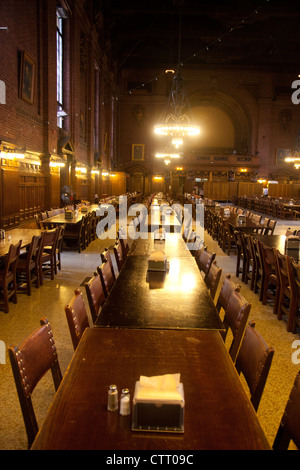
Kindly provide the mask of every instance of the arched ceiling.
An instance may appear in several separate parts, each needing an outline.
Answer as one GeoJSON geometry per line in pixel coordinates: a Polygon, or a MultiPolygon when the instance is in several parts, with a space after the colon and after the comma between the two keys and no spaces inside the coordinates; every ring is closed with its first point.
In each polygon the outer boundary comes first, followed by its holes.
{"type": "Polygon", "coordinates": [[[159,67],[174,67],[180,61],[193,66],[202,65],[250,66],[256,68],[266,67],[282,71],[300,71],[299,1],[289,0],[154,0],[143,2],[135,0],[99,0],[103,13],[106,38],[110,40],[112,45],[112,56],[118,72],[124,68],[159,67]],[[179,33],[181,23],[180,48],[179,47],[179,33]]]}

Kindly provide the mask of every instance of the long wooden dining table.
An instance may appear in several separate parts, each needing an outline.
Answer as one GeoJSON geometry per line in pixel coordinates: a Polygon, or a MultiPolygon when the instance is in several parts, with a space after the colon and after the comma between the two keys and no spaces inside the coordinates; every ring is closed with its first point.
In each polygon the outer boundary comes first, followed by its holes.
{"type": "Polygon", "coordinates": [[[43,230],[37,229],[26,229],[17,228],[5,232],[5,238],[0,239],[0,257],[4,257],[8,252],[11,244],[17,244],[21,239],[22,241],[21,248],[25,248],[30,245],[33,236],[40,236],[43,230]]]}
{"type": "Polygon", "coordinates": [[[100,206],[97,205],[91,205],[87,207],[85,211],[81,211],[81,210],[75,213],[75,211],[73,212],[72,217],[66,218],[64,212],[42,220],[43,225],[47,227],[51,227],[53,226],[66,224],[67,225],[75,225],[81,221],[83,217],[87,215],[87,213],[94,211],[100,206]]]}
{"type": "Polygon", "coordinates": [[[218,331],[173,330],[94,328],[87,328],[78,346],[46,417],[32,445],[32,450],[85,450],[170,451],[193,451],[205,449],[271,449],[265,436],[253,407],[246,393],[218,331]],[[133,414],[121,416],[118,411],[111,412],[107,410],[108,387],[112,384],[116,384],[120,392],[123,387],[128,387],[131,394],[131,409],[135,385],[142,375],[147,377],[179,373],[184,393],[184,433],[132,430],[133,414]]]}
{"type": "Polygon", "coordinates": [[[175,328],[224,330],[224,326],[216,309],[215,305],[194,258],[187,247],[180,234],[174,233],[166,233],[166,242],[157,240],[149,236],[145,239],[136,239],[109,295],[105,302],[95,323],[96,327],[139,328],[175,328]],[[163,251],[168,264],[167,271],[154,271],[148,268],[148,259],[152,252],[163,251]]]}

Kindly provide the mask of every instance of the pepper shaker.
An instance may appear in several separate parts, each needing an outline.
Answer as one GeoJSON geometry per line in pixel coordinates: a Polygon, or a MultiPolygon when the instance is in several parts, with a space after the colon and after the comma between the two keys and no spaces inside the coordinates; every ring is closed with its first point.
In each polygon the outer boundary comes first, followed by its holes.
{"type": "Polygon", "coordinates": [[[115,385],[110,385],[108,392],[108,400],[107,409],[110,411],[116,411],[118,408],[118,393],[117,386],[115,385]]]}

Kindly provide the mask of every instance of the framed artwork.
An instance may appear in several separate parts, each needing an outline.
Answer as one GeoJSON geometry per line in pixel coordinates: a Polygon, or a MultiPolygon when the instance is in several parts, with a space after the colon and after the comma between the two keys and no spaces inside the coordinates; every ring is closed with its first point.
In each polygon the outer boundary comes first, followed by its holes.
{"type": "Polygon", "coordinates": [[[144,144],[132,144],[132,160],[135,161],[143,161],[144,159],[144,144]]]}
{"type": "Polygon", "coordinates": [[[20,88],[19,93],[21,98],[31,104],[33,104],[34,98],[35,76],[35,68],[36,66],[34,61],[23,51],[21,58],[20,79],[20,88]]]}
{"type": "Polygon", "coordinates": [[[283,149],[281,148],[276,150],[276,163],[277,165],[281,165],[286,164],[285,159],[286,158],[291,156],[291,150],[289,149],[283,149]]]}

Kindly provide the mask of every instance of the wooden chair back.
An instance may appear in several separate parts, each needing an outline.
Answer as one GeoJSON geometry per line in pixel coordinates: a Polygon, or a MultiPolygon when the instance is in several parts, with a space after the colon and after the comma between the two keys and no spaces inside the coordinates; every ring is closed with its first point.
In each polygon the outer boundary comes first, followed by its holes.
{"type": "Polygon", "coordinates": [[[251,308],[251,304],[237,291],[233,291],[231,295],[225,312],[225,316],[223,321],[225,328],[225,334],[222,333],[223,340],[225,341],[227,334],[230,328],[233,338],[229,349],[229,353],[232,359],[233,363],[235,363],[240,347],[244,334],[249,315],[251,308]]]}
{"type": "Polygon", "coordinates": [[[106,300],[100,277],[97,273],[89,281],[85,283],[85,287],[89,305],[91,315],[93,323],[95,323],[101,308],[105,301],[106,300]]]}
{"type": "Polygon", "coordinates": [[[299,427],[300,419],[300,372],[298,372],[292,389],[283,414],[273,445],[273,450],[287,450],[291,440],[295,443],[299,450],[300,447],[300,425],[299,427]]]}
{"type": "Polygon", "coordinates": [[[268,346],[261,335],[255,328],[255,322],[250,322],[247,326],[236,361],[236,368],[239,374],[242,373],[244,376],[248,385],[251,397],[251,401],[255,410],[258,409],[269,372],[273,358],[274,353],[274,349],[268,346]]]}
{"type": "Polygon", "coordinates": [[[113,286],[115,281],[115,277],[113,273],[109,262],[107,261],[98,266],[97,269],[97,273],[99,274],[104,292],[106,298],[107,298],[113,286]]]}
{"type": "Polygon", "coordinates": [[[222,272],[222,268],[221,268],[216,264],[216,260],[214,260],[210,268],[206,277],[205,278],[205,282],[210,292],[211,296],[213,300],[214,301],[221,277],[222,272]]]}
{"type": "Polygon", "coordinates": [[[80,289],[75,289],[73,298],[71,299],[70,303],[65,306],[65,311],[69,328],[74,349],[75,351],[77,347],[84,331],[84,330],[90,326],[86,309],[82,293],[81,293],[80,289]]]}
{"type": "Polygon", "coordinates": [[[47,319],[42,319],[40,327],[36,330],[25,340],[17,346],[13,346],[8,348],[9,355],[18,395],[28,438],[28,447],[30,447],[38,431],[38,425],[33,407],[31,395],[37,385],[46,372],[51,370],[55,388],[57,390],[62,379],[62,376],[59,363],[55,344],[51,327],[47,319]]]}

